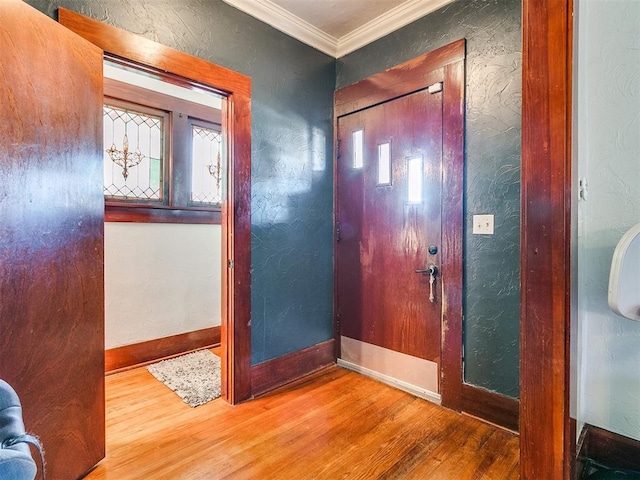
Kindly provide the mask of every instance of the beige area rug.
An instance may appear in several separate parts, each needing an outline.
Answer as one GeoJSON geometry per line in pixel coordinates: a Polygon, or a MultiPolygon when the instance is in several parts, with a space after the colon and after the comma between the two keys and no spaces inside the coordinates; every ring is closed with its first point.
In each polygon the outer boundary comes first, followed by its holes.
{"type": "Polygon", "coordinates": [[[197,407],[221,396],[221,365],[220,358],[208,350],[202,350],[168,360],[164,360],[146,367],[153,376],[166,385],[192,407],[197,407]]]}

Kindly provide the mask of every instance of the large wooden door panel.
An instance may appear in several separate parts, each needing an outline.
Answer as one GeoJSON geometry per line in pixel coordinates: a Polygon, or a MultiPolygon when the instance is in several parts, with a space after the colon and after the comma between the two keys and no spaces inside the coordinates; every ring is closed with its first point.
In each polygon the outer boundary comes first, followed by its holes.
{"type": "Polygon", "coordinates": [[[337,305],[341,320],[341,333],[347,337],[439,363],[440,345],[441,296],[438,292],[439,279],[433,286],[434,301],[429,300],[431,288],[428,275],[415,274],[415,270],[439,263],[439,254],[427,252],[430,245],[440,248],[442,137],[442,95],[424,90],[339,118],[338,133],[342,149],[338,167],[338,217],[341,233],[337,249],[337,305]],[[410,202],[408,187],[411,175],[408,170],[409,158],[415,158],[421,165],[418,181],[422,188],[420,202],[410,202]],[[379,184],[379,145],[389,145],[391,165],[390,184],[379,184]],[[363,167],[353,167],[354,140],[353,131],[363,131],[363,167]]]}
{"type": "Polygon", "coordinates": [[[46,453],[48,479],[76,479],[104,457],[104,414],[103,226],[101,109],[102,101],[102,52],[44,15],[18,0],[4,0],[0,5],[0,166],[0,376],[14,386],[22,400],[26,428],[40,437],[46,453]]]}
{"type": "MultiPolygon", "coordinates": [[[[426,182],[424,201],[431,202],[431,196],[440,197],[440,210],[429,210],[420,218],[406,215],[407,222],[440,222],[441,232],[422,232],[426,246],[437,245],[438,253],[434,256],[422,254],[423,246],[418,249],[417,264],[410,269],[394,261],[383,267],[383,271],[393,271],[393,286],[383,296],[401,298],[409,283],[424,290],[423,297],[428,297],[428,276],[416,279],[415,269],[423,269],[433,262],[439,268],[434,291],[436,307],[441,314],[440,330],[437,336],[441,341],[438,347],[419,344],[425,339],[415,339],[414,346],[429,352],[419,361],[404,369],[419,374],[402,380],[419,388],[436,391],[431,382],[421,384],[422,377],[434,373],[431,366],[440,367],[440,375],[436,381],[443,405],[459,410],[462,404],[462,243],[463,220],[465,40],[461,39],[336,91],[335,96],[335,114],[339,143],[336,173],[336,310],[342,351],[340,355],[348,368],[363,367],[388,376],[395,376],[393,369],[404,361],[387,347],[369,348],[365,342],[357,340],[369,334],[361,312],[389,299],[374,295],[365,300],[362,286],[366,283],[360,248],[342,243],[366,230],[399,229],[401,224],[389,225],[381,224],[384,215],[374,216],[370,226],[358,218],[356,209],[361,205],[369,206],[365,196],[365,175],[360,182],[355,178],[356,172],[350,171],[344,164],[353,153],[346,137],[360,122],[357,117],[366,111],[421,92],[427,96],[426,90],[430,85],[439,98],[441,129],[430,141],[440,143],[440,163],[432,163],[432,152],[424,151],[426,179],[433,179],[433,183],[426,182]],[[431,171],[437,164],[442,170],[440,176],[431,171]],[[430,361],[439,355],[439,365],[430,361]],[[402,267],[404,275],[396,273],[402,267]]],[[[436,118],[419,111],[414,114],[398,110],[383,113],[391,121],[403,120],[409,128],[431,128],[428,118],[436,118]]],[[[415,334],[415,330],[401,329],[400,337],[415,334]]],[[[413,236],[405,234],[403,243],[411,243],[413,236]]],[[[378,246],[377,252],[389,250],[378,246]]],[[[421,394],[413,388],[412,393],[421,394]]],[[[371,248],[362,248],[367,253],[371,248]]]]}

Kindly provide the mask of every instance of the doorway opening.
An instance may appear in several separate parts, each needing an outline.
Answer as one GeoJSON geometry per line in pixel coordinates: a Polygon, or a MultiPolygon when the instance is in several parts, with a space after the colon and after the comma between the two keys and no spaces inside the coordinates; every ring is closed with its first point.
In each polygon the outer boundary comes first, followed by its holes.
{"type": "MultiPolygon", "coordinates": [[[[159,44],[147,39],[59,7],[58,16],[61,24],[100,48],[108,56],[147,72],[152,76],[161,73],[165,79],[189,89],[196,88],[216,93],[222,98],[220,123],[226,149],[226,168],[220,210],[221,240],[221,283],[222,289],[221,306],[222,398],[231,403],[237,403],[250,397],[250,240],[250,149],[251,117],[250,113],[251,81],[248,77],[198,58],[159,44]]],[[[184,216],[201,215],[193,209],[185,209],[191,211],[184,216]]]]}
{"type": "Polygon", "coordinates": [[[105,214],[105,371],[110,373],[196,350],[220,345],[221,307],[221,207],[227,172],[225,136],[221,128],[222,96],[194,85],[186,88],[157,73],[153,75],[105,54],[104,71],[103,143],[105,214]]]}

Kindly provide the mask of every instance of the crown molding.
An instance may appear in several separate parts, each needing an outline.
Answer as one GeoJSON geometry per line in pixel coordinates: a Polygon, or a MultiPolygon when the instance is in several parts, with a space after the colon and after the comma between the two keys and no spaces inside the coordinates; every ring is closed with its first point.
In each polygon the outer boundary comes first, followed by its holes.
{"type": "Polygon", "coordinates": [[[319,50],[335,58],[339,47],[337,39],[268,0],[222,0],[226,3],[244,12],[298,40],[319,50]]]}
{"type": "Polygon", "coordinates": [[[408,0],[348,34],[338,39],[328,34],[277,5],[269,0],[223,0],[228,4],[266,23],[290,36],[299,40],[333,57],[338,58],[356,50],[422,17],[455,0],[408,0]]]}
{"type": "Polygon", "coordinates": [[[338,39],[338,46],[335,57],[337,58],[341,57],[393,32],[455,0],[408,0],[403,3],[367,23],[348,34],[338,39]]]}

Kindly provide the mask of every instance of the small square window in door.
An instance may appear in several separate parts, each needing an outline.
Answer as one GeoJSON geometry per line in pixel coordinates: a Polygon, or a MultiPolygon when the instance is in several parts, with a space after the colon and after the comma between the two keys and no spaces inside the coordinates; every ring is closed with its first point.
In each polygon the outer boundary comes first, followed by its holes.
{"type": "Polygon", "coordinates": [[[423,202],[423,159],[422,155],[407,157],[407,204],[419,204],[423,202]]]}
{"type": "Polygon", "coordinates": [[[353,163],[352,165],[354,169],[362,169],[364,166],[364,133],[362,129],[360,129],[352,132],[353,156],[353,163]]]}
{"type": "Polygon", "coordinates": [[[377,186],[386,186],[391,185],[391,144],[389,142],[378,145],[378,173],[377,186]]]}

